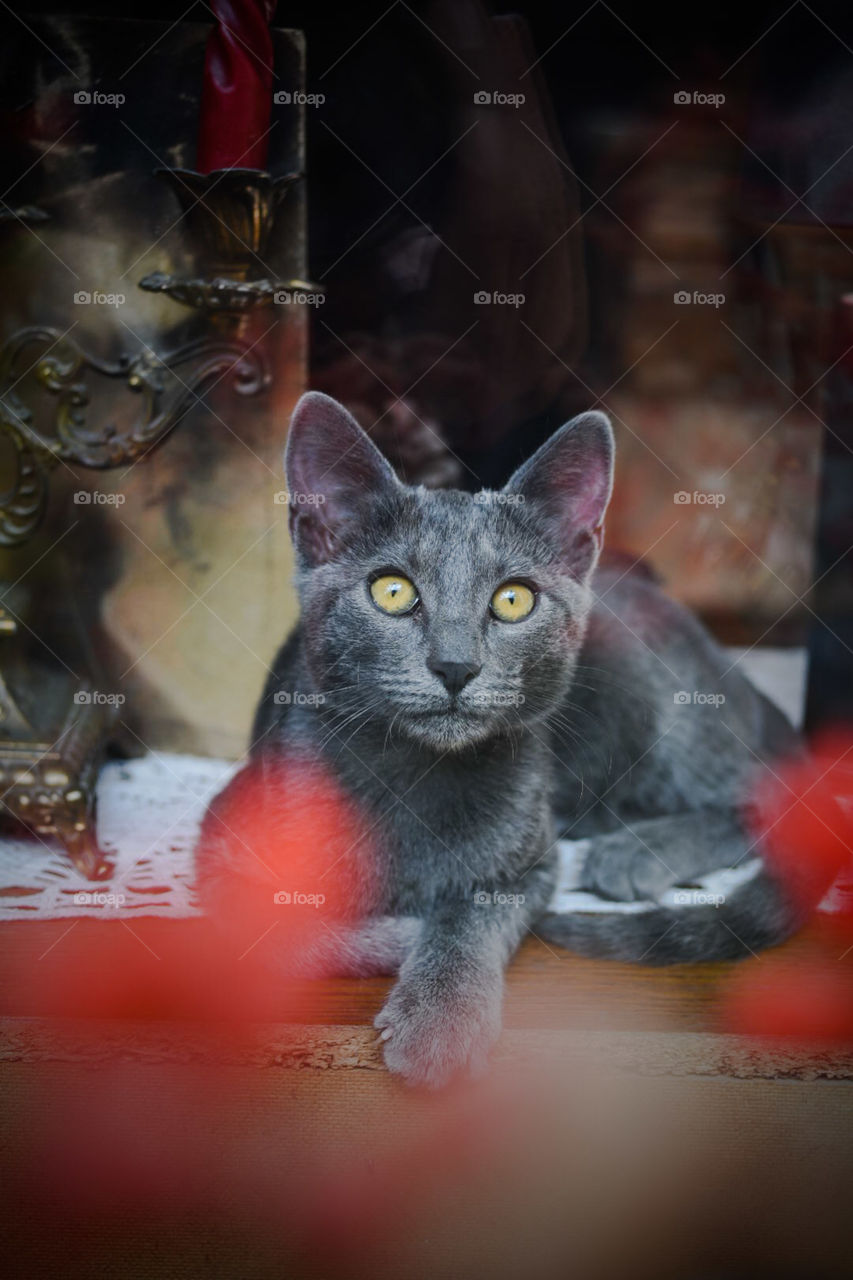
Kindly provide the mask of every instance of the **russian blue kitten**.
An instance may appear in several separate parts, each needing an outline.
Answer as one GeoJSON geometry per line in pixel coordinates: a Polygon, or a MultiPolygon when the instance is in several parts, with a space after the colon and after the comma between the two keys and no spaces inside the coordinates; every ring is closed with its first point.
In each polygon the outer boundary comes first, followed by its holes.
{"type": "Polygon", "coordinates": [[[210,912],[227,924],[230,904],[252,890],[271,899],[284,873],[274,864],[275,830],[287,832],[300,762],[321,762],[370,830],[371,866],[365,864],[361,840],[328,854],[325,874],[352,899],[352,923],[332,922],[281,963],[309,974],[399,972],[377,1021],[388,1067],[410,1081],[438,1086],[458,1071],[479,1069],[499,1031],[504,967],[528,930],[584,954],[661,963],[738,957],[786,938],[802,918],[802,894],[787,893],[766,867],[718,907],[664,908],[611,915],[550,913],[557,835],[591,837],[584,886],[611,900],[658,899],[667,889],[742,860],[749,847],[743,811],[758,761],[796,749],[796,737],[784,717],[739,674],[693,616],[666,598],[645,572],[597,568],[612,479],[614,440],[606,415],[591,411],[564,425],[496,494],[407,488],[345,409],[324,395],[304,395],[293,414],[286,454],[291,530],[297,557],[302,620],[279,654],[258,708],[249,763],[209,808],[196,855],[199,891],[210,912]],[[232,800],[249,778],[259,786],[268,850],[260,861],[233,827],[232,800]],[[725,695],[724,704],[680,706],[678,691],[725,695]]]}

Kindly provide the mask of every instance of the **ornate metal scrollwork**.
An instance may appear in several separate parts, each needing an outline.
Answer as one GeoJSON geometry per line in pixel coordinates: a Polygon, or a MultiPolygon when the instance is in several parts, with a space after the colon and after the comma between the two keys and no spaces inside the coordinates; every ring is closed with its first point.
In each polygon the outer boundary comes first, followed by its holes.
{"type": "Polygon", "coordinates": [[[195,340],[171,354],[160,356],[146,348],[135,356],[108,363],[83,351],[76,342],[51,327],[33,327],[15,333],[0,353],[0,430],[14,448],[17,465],[13,486],[0,502],[0,545],[17,546],[34,533],[45,511],[49,473],[60,461],[101,469],[132,463],[164,439],[199,399],[206,387],[231,373],[234,389],[241,395],[253,395],[269,385],[270,377],[261,355],[225,339],[207,338],[195,340]],[[111,418],[92,427],[88,418],[91,377],[124,382],[128,391],[142,401],[130,424],[124,427],[111,418]]]}
{"type": "Polygon", "coordinates": [[[33,447],[24,433],[15,423],[7,419],[5,413],[0,413],[0,430],[12,444],[16,469],[13,487],[0,503],[0,546],[16,546],[23,542],[40,523],[46,508],[48,491],[48,470],[45,466],[40,451],[33,447]]]}

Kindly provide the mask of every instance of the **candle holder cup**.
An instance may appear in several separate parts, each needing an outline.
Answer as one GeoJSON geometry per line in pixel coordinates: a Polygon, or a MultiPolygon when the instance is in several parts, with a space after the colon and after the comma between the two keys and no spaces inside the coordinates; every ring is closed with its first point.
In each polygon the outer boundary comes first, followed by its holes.
{"type": "Polygon", "coordinates": [[[156,271],[139,281],[142,290],[164,293],[184,305],[225,317],[226,322],[239,328],[241,315],[275,303],[277,292],[322,292],[321,286],[299,279],[277,279],[268,274],[257,275],[258,269],[269,271],[264,259],[277,214],[290,191],[304,176],[298,172],[276,177],[262,170],[236,168],[204,174],[186,169],[162,169],[157,171],[169,184],[178,199],[204,274],[189,276],[156,271]]]}

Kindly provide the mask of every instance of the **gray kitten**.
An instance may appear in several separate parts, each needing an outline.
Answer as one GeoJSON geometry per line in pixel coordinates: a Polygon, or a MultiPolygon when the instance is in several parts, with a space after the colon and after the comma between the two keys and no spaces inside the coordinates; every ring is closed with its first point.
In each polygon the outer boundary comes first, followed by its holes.
{"type": "Polygon", "coordinates": [[[276,831],[287,832],[297,765],[321,761],[355,808],[371,838],[316,856],[315,880],[343,886],[353,911],[349,925],[335,919],[309,934],[296,962],[291,948],[281,963],[305,973],[399,974],[378,1019],[388,1067],[411,1081],[437,1087],[458,1071],[480,1069],[499,1031],[504,967],[528,930],[586,955],[662,963],[739,957],[788,937],[804,916],[802,886],[786,890],[766,866],[718,907],[650,907],[617,915],[548,913],[555,877],[557,835],[591,837],[583,885],[607,899],[656,901],[666,890],[743,859],[751,843],[743,819],[758,762],[796,750],[796,737],[784,717],[739,674],[693,616],[665,597],[645,572],[597,568],[612,479],[614,440],[606,415],[591,411],[564,425],[496,494],[407,488],[345,409],[325,395],[304,395],[293,416],[285,458],[303,618],[278,655],[258,709],[249,763],[207,811],[196,856],[200,894],[211,913],[227,923],[230,904],[254,892],[270,901],[285,872],[275,866],[276,831]],[[258,787],[266,837],[262,859],[232,827],[234,798],[249,779],[258,787]]]}

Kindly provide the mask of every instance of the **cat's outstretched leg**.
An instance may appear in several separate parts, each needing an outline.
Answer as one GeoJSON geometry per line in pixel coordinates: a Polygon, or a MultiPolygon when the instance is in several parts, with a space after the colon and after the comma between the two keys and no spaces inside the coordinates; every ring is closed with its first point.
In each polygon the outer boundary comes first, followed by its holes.
{"type": "Polygon", "coordinates": [[[385,1045],[385,1061],[390,1070],[403,1076],[409,1083],[438,1089],[460,1071],[478,1075],[485,1067],[488,1055],[500,1031],[504,967],[535,918],[544,910],[553,888],[551,870],[541,867],[523,876],[517,886],[475,892],[464,902],[445,902],[425,918],[421,937],[402,964],[398,980],[375,1021],[385,1045]]]}

